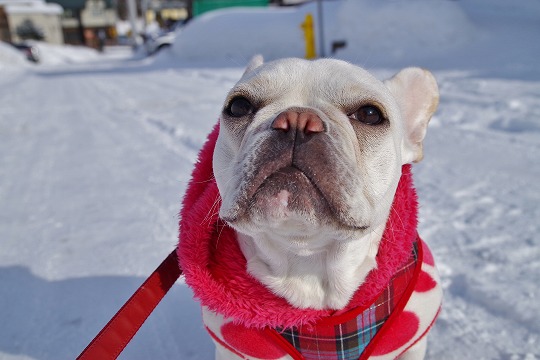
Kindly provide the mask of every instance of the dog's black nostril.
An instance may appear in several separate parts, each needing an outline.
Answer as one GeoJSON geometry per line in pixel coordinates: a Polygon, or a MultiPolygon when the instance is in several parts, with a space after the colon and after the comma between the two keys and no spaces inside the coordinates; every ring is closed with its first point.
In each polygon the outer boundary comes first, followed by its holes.
{"type": "Polygon", "coordinates": [[[280,114],[274,120],[272,124],[272,128],[276,130],[281,130],[285,132],[289,131],[291,127],[291,122],[297,123],[296,122],[297,113],[287,112],[285,112],[280,114]]]}
{"type": "MultiPolygon", "coordinates": [[[[322,121],[317,115],[309,113],[306,114],[305,124],[302,129],[305,134],[309,134],[320,133],[324,131],[324,126],[322,121]]],[[[302,117],[303,113],[299,116],[302,117]]]]}

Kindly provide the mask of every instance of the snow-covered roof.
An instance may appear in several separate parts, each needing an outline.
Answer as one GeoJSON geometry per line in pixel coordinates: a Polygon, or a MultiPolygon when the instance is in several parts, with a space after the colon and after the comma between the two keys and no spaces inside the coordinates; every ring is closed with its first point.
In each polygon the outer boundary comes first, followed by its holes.
{"type": "Polygon", "coordinates": [[[52,3],[45,3],[44,1],[36,0],[19,1],[17,0],[0,0],[0,5],[4,8],[6,13],[11,14],[20,13],[33,14],[31,13],[50,14],[60,14],[63,12],[63,8],[60,5],[52,3]]]}

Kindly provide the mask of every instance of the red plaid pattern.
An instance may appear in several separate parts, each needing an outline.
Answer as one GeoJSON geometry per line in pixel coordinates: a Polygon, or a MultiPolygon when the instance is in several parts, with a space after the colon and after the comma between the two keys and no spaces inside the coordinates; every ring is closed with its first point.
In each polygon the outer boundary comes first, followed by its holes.
{"type": "Polygon", "coordinates": [[[346,360],[359,359],[364,350],[390,315],[400,300],[413,276],[418,258],[418,243],[415,241],[411,255],[406,263],[392,278],[388,285],[371,306],[355,316],[355,309],[349,312],[350,316],[346,316],[347,320],[341,322],[342,316],[336,317],[337,321],[332,321],[331,317],[311,326],[302,326],[289,329],[276,329],[278,333],[288,341],[306,360],[346,360]]]}

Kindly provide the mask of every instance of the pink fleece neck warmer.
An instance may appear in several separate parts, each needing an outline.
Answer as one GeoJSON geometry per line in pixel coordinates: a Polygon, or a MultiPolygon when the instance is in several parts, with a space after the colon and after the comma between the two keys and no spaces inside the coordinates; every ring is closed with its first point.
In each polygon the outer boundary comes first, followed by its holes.
{"type": "MultiPolygon", "coordinates": [[[[296,309],[284,299],[275,295],[246,272],[246,261],[237,242],[235,231],[218,218],[220,197],[212,169],[212,159],[220,125],[216,125],[201,151],[185,196],[181,212],[180,229],[180,241],[178,247],[179,261],[184,272],[186,283],[193,289],[195,297],[207,308],[247,327],[262,328],[266,327],[283,328],[313,324],[322,318],[333,315],[333,310],[296,309]]],[[[410,164],[402,167],[402,173],[384,234],[381,241],[377,258],[377,268],[371,271],[364,282],[357,290],[345,310],[369,305],[376,299],[400,266],[408,260],[416,237],[417,217],[417,197],[413,185],[410,164]]]]}

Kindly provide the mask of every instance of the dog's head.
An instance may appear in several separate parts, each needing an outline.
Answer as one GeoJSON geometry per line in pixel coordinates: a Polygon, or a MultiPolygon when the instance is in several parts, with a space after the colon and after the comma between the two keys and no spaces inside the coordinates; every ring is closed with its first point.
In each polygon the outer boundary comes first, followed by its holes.
{"type": "Polygon", "coordinates": [[[438,104],[438,89],[433,77],[428,71],[409,67],[383,83],[363,69],[342,61],[326,59],[314,61],[298,59],[285,59],[263,64],[262,57],[254,57],[240,80],[229,93],[225,101],[220,121],[220,131],[214,154],[214,173],[222,200],[220,216],[239,232],[255,237],[261,233],[272,233],[289,247],[297,247],[299,251],[324,247],[330,239],[346,240],[358,237],[386,222],[403,164],[422,160],[422,143],[428,123],[438,104]]]}

